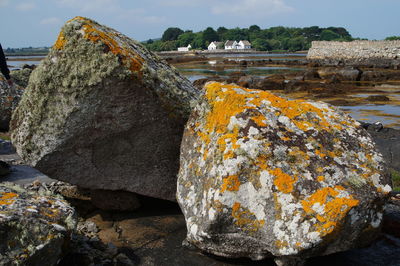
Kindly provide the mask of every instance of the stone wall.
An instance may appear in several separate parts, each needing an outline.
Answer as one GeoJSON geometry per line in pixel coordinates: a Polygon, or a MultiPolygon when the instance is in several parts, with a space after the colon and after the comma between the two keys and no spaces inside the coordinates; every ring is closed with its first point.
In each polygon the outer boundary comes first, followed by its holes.
{"type": "Polygon", "coordinates": [[[362,41],[344,42],[314,41],[308,53],[307,58],[310,62],[316,63],[320,65],[350,65],[376,67],[387,67],[400,68],[400,41],[362,41]]]}

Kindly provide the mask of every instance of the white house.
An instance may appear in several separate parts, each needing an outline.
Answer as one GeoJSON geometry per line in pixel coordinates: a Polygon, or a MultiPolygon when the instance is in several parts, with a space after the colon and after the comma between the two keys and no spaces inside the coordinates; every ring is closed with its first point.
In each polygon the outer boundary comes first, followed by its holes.
{"type": "Polygon", "coordinates": [[[235,41],[227,40],[225,43],[225,50],[228,50],[237,49],[237,47],[238,43],[235,41]]]}
{"type": "Polygon", "coordinates": [[[186,47],[178,47],[178,51],[182,52],[186,52],[190,50],[192,48],[190,44],[186,47]]]}
{"type": "Polygon", "coordinates": [[[239,41],[237,48],[238,49],[251,49],[251,43],[249,41],[245,40],[240,40],[242,41],[239,41]]]}
{"type": "Polygon", "coordinates": [[[223,42],[218,42],[214,41],[210,43],[208,47],[208,50],[212,50],[223,49],[224,47],[223,42]]]}

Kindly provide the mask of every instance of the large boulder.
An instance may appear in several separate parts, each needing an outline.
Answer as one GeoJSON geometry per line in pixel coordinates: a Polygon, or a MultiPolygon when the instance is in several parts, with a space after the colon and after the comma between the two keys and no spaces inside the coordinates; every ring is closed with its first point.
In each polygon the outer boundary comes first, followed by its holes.
{"type": "Polygon", "coordinates": [[[74,209],[65,201],[58,197],[29,192],[18,186],[8,183],[1,183],[0,189],[0,265],[55,265],[60,258],[70,238],[72,232],[75,228],[77,220],[74,209]]]}
{"type": "Polygon", "coordinates": [[[28,87],[13,117],[12,124],[12,140],[19,154],[26,162],[53,178],[86,188],[114,190],[123,190],[168,200],[175,200],[176,184],[176,177],[179,167],[179,148],[184,126],[193,104],[197,99],[198,91],[172,67],[147,50],[139,43],[110,28],[101,25],[87,18],[76,17],[64,25],[55,44],[48,55],[31,74],[28,87]]]}
{"type": "Polygon", "coordinates": [[[246,89],[235,85],[216,83],[206,83],[204,97],[193,111],[186,126],[181,148],[181,165],[178,177],[177,198],[185,216],[188,231],[187,238],[188,242],[207,252],[228,257],[249,257],[256,260],[274,255],[281,261],[327,254],[369,244],[379,231],[383,209],[383,204],[390,190],[390,176],[386,171],[382,156],[376,149],[368,133],[354,120],[344,113],[324,103],[284,99],[266,91],[246,89]]]}
{"type": "Polygon", "coordinates": [[[16,84],[10,86],[5,78],[0,74],[0,131],[9,131],[9,123],[11,119],[12,113],[17,106],[19,102],[24,91],[24,89],[16,84]]]}

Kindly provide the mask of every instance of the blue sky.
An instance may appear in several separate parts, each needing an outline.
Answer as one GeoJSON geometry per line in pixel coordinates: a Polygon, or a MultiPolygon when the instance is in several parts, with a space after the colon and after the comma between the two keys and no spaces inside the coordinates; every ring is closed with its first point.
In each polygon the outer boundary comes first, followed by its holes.
{"type": "Polygon", "coordinates": [[[197,31],[202,30],[209,26],[216,28],[223,25],[228,28],[237,27],[246,27],[256,24],[263,28],[275,26],[303,27],[316,25],[321,27],[334,26],[343,26],[355,37],[361,37],[371,39],[382,39],[388,36],[400,35],[400,0],[250,0],[139,0],[0,0],[0,38],[3,48],[11,47],[48,46],[53,44],[62,25],[68,20],[76,16],[85,16],[116,29],[132,38],[142,41],[147,39],[160,37],[165,29],[172,26],[197,31]]]}

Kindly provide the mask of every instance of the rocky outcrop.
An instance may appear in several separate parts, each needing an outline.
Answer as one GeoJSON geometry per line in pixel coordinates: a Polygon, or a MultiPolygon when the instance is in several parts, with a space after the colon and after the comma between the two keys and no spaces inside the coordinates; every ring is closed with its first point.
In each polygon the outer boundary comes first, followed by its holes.
{"type": "Polygon", "coordinates": [[[193,104],[197,101],[198,93],[187,79],[183,78],[177,71],[141,45],[118,32],[86,18],[76,17],[64,25],[55,44],[48,55],[32,73],[26,93],[13,117],[12,126],[12,140],[17,149],[18,154],[28,163],[51,177],[83,187],[94,189],[123,190],[163,199],[175,200],[176,176],[179,166],[179,147],[184,126],[193,104]]]}
{"type": "Polygon", "coordinates": [[[331,65],[335,66],[340,65],[347,65],[371,67],[378,67],[399,69],[400,65],[400,60],[399,56],[400,52],[400,41],[357,41],[347,42],[325,41],[313,41],[311,47],[308,52],[307,57],[308,61],[315,65],[331,65]]]}
{"type": "Polygon", "coordinates": [[[75,211],[67,202],[59,198],[52,196],[47,196],[29,192],[21,188],[10,183],[1,183],[0,188],[0,262],[1,265],[55,265],[60,258],[72,232],[75,228],[76,222],[75,211]]]}
{"type": "Polygon", "coordinates": [[[376,149],[371,137],[354,119],[324,103],[284,99],[266,91],[252,90],[233,85],[226,85],[218,83],[207,83],[204,98],[195,108],[186,126],[181,148],[181,165],[178,177],[177,199],[184,213],[188,230],[187,237],[188,242],[207,252],[228,257],[249,257],[256,260],[275,255],[279,263],[295,262],[299,259],[342,251],[358,246],[368,245],[378,234],[383,212],[383,205],[390,189],[390,176],[386,170],[382,156],[376,149]]]}
{"type": "Polygon", "coordinates": [[[5,78],[0,74],[0,131],[8,131],[12,113],[17,106],[19,102],[24,90],[15,83],[11,86],[10,86],[5,78]]]}

